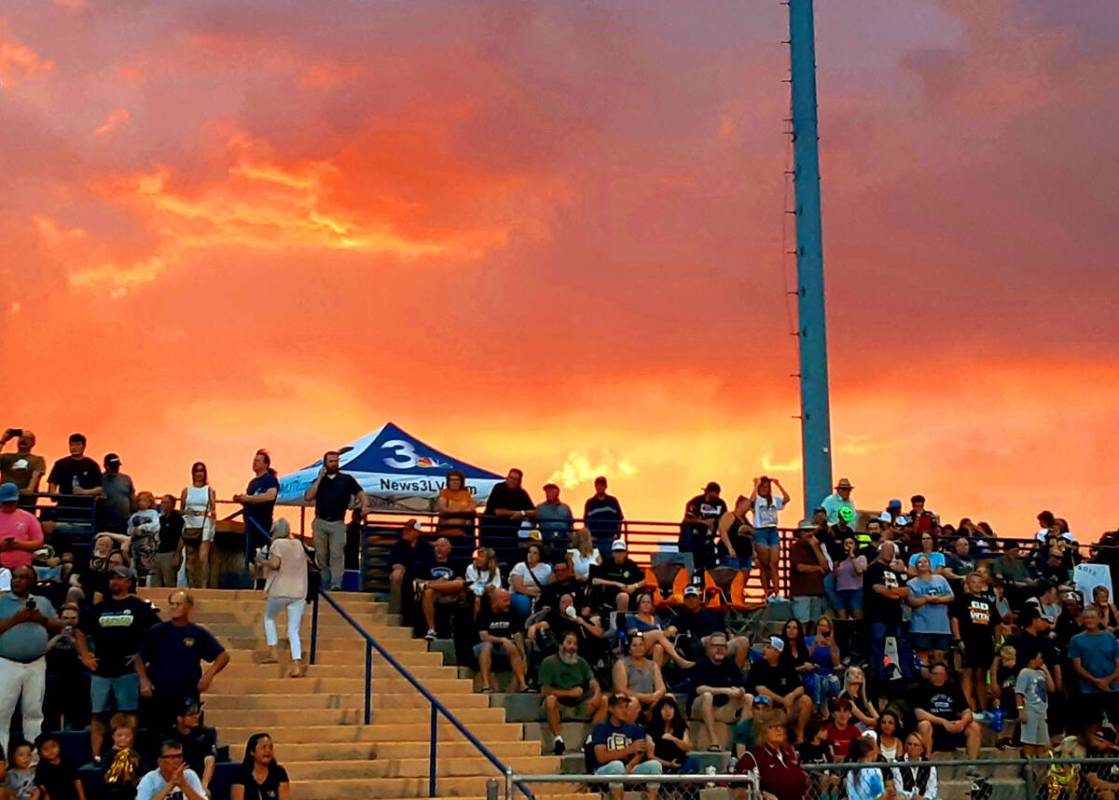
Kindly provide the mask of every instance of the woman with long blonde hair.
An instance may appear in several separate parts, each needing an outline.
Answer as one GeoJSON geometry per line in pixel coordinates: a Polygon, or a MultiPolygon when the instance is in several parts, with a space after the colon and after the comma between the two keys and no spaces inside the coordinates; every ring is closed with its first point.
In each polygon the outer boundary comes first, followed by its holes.
{"type": "Polygon", "coordinates": [[[875,728],[879,715],[867,693],[865,672],[858,666],[849,666],[845,671],[843,687],[840,697],[848,699],[852,705],[852,713],[860,727],[865,730],[875,728]]]}

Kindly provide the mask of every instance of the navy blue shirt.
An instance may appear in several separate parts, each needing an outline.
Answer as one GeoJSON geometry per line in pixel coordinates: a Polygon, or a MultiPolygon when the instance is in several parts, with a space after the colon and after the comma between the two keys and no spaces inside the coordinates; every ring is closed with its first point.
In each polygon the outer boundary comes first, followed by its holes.
{"type": "MultiPolygon", "coordinates": [[[[642,726],[633,724],[623,724],[619,726],[613,726],[608,720],[595,725],[592,731],[590,747],[593,753],[597,745],[604,744],[609,752],[622,749],[631,743],[645,740],[645,730],[642,726]]],[[[602,766],[605,762],[599,762],[597,766],[602,766]]]]}
{"type": "Polygon", "coordinates": [[[584,513],[584,520],[593,537],[602,538],[608,537],[615,538],[620,531],[620,524],[624,517],[619,501],[611,495],[606,495],[601,499],[596,494],[585,502],[584,513]]]}
{"type": "MultiPolygon", "coordinates": [[[[250,519],[255,520],[265,532],[270,534],[273,521],[273,513],[275,502],[244,505],[244,515],[246,522],[246,533],[259,535],[259,531],[251,530],[250,519]]],[[[280,486],[278,479],[272,472],[268,471],[263,474],[252,479],[248,484],[246,494],[251,496],[263,494],[274,488],[278,494],[280,486]]]]}
{"type": "Polygon", "coordinates": [[[176,692],[181,697],[196,693],[198,683],[202,676],[201,661],[212,662],[225,650],[211,633],[201,626],[192,623],[179,627],[170,622],[162,622],[152,627],[148,632],[141,651],[141,656],[148,665],[148,676],[160,693],[169,696],[176,692]]]}

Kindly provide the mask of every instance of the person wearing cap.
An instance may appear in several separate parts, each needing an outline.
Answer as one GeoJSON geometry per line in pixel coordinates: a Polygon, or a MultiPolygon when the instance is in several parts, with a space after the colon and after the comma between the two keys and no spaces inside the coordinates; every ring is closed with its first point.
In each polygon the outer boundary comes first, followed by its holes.
{"type": "Polygon", "coordinates": [[[813,711],[812,703],[792,662],[780,657],[785,648],[785,641],[779,636],[771,636],[765,643],[762,660],[756,662],[751,666],[746,687],[755,694],[767,697],[773,707],[784,711],[793,723],[796,744],[803,742],[805,727],[813,711]]]}
{"type": "MultiPolygon", "coordinates": [[[[587,759],[588,763],[593,762],[595,775],[659,775],[663,773],[663,765],[653,758],[649,750],[644,727],[627,721],[626,717],[629,706],[629,698],[624,694],[616,693],[609,698],[607,719],[595,725],[590,735],[591,757],[587,759]]],[[[611,800],[622,800],[624,787],[621,783],[616,784],[610,783],[609,787],[611,800]]],[[[659,788],[657,784],[646,784],[646,793],[648,800],[656,800],[659,788]]]]}
{"type": "Polygon", "coordinates": [[[33,553],[44,545],[44,536],[39,522],[35,515],[18,507],[20,496],[18,488],[14,483],[6,482],[0,485],[0,567],[10,570],[20,566],[31,566],[33,561],[33,553]]]}
{"type": "MultiPolygon", "coordinates": [[[[43,457],[32,452],[36,442],[35,434],[29,430],[8,428],[0,438],[0,451],[10,439],[16,438],[17,444],[16,452],[0,454],[0,481],[15,483],[21,495],[30,495],[38,492],[41,480],[46,472],[46,464],[43,457]]],[[[35,498],[25,497],[21,505],[28,508],[34,508],[35,498]]]]}
{"type": "Polygon", "coordinates": [[[828,524],[835,525],[839,518],[839,509],[845,507],[850,509],[853,515],[857,518],[857,509],[851,497],[853,486],[850,480],[842,477],[836,484],[834,492],[821,500],[820,505],[826,511],[828,524]]]}
{"type": "Polygon", "coordinates": [[[640,567],[628,556],[628,547],[624,539],[616,539],[611,546],[611,559],[591,569],[591,585],[598,594],[597,606],[623,613],[629,610],[631,596],[644,585],[644,574],[640,567]]]}
{"type": "Polygon", "coordinates": [[[1119,756],[1119,733],[1113,725],[1109,724],[1098,728],[1094,736],[1087,737],[1087,757],[1081,767],[1081,773],[1099,800],[1115,800],[1119,795],[1119,764],[1111,763],[1099,763],[1103,759],[1113,759],[1119,756]]]}
{"type": "Polygon", "coordinates": [[[548,557],[562,560],[573,531],[573,514],[569,505],[560,500],[560,487],[552,481],[543,486],[545,500],[536,506],[538,526],[542,541],[550,552],[548,557]]]}
{"type": "Polygon", "coordinates": [[[719,734],[715,726],[716,721],[733,724],[752,713],[753,697],[746,689],[747,685],[741,669],[729,656],[728,640],[723,632],[714,632],[704,640],[704,654],[687,673],[691,691],[689,705],[691,719],[703,720],[709,751],[718,751],[722,749],[719,734]]]}
{"type": "Polygon", "coordinates": [[[201,701],[196,697],[189,695],[181,699],[181,705],[177,712],[174,725],[168,730],[163,739],[179,742],[182,747],[184,764],[198,775],[202,786],[209,797],[209,787],[215,773],[217,750],[217,733],[215,729],[201,724],[201,701]]]}
{"type": "Polygon", "coordinates": [[[322,574],[323,586],[333,591],[340,590],[345,569],[346,513],[350,508],[357,509],[362,519],[368,513],[369,503],[366,493],[354,477],[340,470],[340,453],[334,449],[324,453],[319,473],[304,494],[305,502],[315,502],[315,517],[313,523],[314,548],[317,562],[322,574]]]}
{"type": "Polygon", "coordinates": [[[46,654],[50,636],[61,633],[63,626],[47,598],[30,594],[38,579],[32,566],[19,566],[12,570],[10,591],[0,594],[0,754],[7,752],[12,719],[18,702],[21,708],[22,730],[25,738],[34,739],[42,732],[46,673],[46,654]]]}
{"type": "Polygon", "coordinates": [[[415,605],[413,592],[403,592],[402,587],[410,587],[418,575],[423,574],[434,559],[434,551],[432,545],[421,538],[422,526],[415,518],[406,521],[402,527],[400,538],[391,546],[387,560],[391,570],[390,577],[390,611],[403,614],[403,622],[407,625],[414,625],[416,621],[413,617],[415,605]]]}
{"type": "Polygon", "coordinates": [[[620,535],[624,516],[622,508],[618,499],[607,493],[608,483],[606,476],[599,476],[594,481],[595,492],[584,504],[584,523],[591,533],[596,547],[602,552],[607,552],[612,541],[620,535]]]}
{"type": "Polygon", "coordinates": [[[884,511],[880,514],[878,518],[882,523],[895,531],[899,530],[904,523],[904,516],[902,513],[902,504],[901,500],[896,498],[889,501],[884,511]]]}
{"type": "Polygon", "coordinates": [[[103,461],[104,471],[102,475],[102,493],[99,505],[99,529],[115,533],[126,533],[129,518],[135,506],[135,488],[131,477],[121,472],[121,458],[115,453],[107,453],[103,461]]]}
{"type": "Polygon", "coordinates": [[[778,479],[763,475],[754,479],[753,488],[748,500],[753,509],[754,531],[754,546],[762,580],[763,590],[767,598],[777,597],[779,593],[778,565],[780,558],[780,535],[778,529],[778,513],[791,501],[791,496],[778,479]],[[774,486],[780,491],[780,497],[774,497],[773,491],[774,486]]]}
{"type": "Polygon", "coordinates": [[[106,723],[113,712],[136,713],[139,707],[140,681],[143,665],[138,657],[146,632],[160,621],[158,614],[151,604],[131,593],[136,574],[130,567],[118,566],[110,570],[108,582],[110,596],[101,602],[87,608],[80,618],[75,641],[82,662],[91,673],[90,691],[92,716],[90,729],[92,753],[98,757],[102,751],[106,723]]]}
{"type": "Polygon", "coordinates": [[[721,488],[717,482],[711,481],[704,488],[703,493],[692,498],[686,504],[678,545],[678,552],[692,554],[694,569],[699,570],[717,566],[716,536],[716,528],[719,520],[727,510],[727,504],[720,498],[721,488]]]}
{"type": "Polygon", "coordinates": [[[728,638],[728,653],[740,669],[746,667],[750,649],[749,637],[732,634],[726,623],[725,613],[703,607],[701,586],[693,583],[688,585],[683,592],[683,604],[678,608],[673,624],[677,631],[675,646],[679,652],[689,659],[696,660],[704,654],[704,643],[709,635],[719,632],[728,638]]]}

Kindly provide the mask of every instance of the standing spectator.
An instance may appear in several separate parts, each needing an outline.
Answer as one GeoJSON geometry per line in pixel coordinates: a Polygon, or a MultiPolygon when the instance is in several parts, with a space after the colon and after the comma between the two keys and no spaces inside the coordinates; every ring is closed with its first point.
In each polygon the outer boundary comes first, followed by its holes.
{"type": "Polygon", "coordinates": [[[345,518],[348,508],[358,508],[363,518],[368,512],[368,498],[358,482],[351,474],[340,472],[340,454],[334,450],[325,452],[319,474],[304,494],[304,501],[315,503],[315,518],[313,522],[314,544],[316,559],[322,572],[323,584],[332,591],[340,590],[345,567],[346,522],[345,518]]]}
{"type": "Polygon", "coordinates": [[[584,504],[584,523],[592,535],[595,545],[600,552],[606,552],[611,542],[620,535],[624,516],[620,503],[617,498],[607,493],[608,484],[606,476],[599,476],[594,481],[595,492],[584,504]]]}
{"type": "MultiPolygon", "coordinates": [[[[625,716],[630,701],[624,694],[613,694],[609,702],[609,719],[595,725],[591,733],[590,744],[593,749],[591,761],[595,764],[594,775],[658,775],[663,773],[663,765],[649,754],[645,729],[641,726],[627,722],[625,716]]],[[[609,784],[611,800],[623,800],[623,784],[609,784]]],[[[648,784],[646,791],[648,800],[656,800],[658,789],[657,784],[648,784]]]]}
{"type": "Polygon", "coordinates": [[[201,703],[193,696],[184,697],[173,727],[167,733],[164,740],[174,740],[182,745],[184,761],[189,769],[193,770],[200,778],[200,782],[209,797],[210,793],[209,788],[216,770],[217,742],[217,733],[215,729],[201,725],[201,703]]]}
{"type": "MultiPolygon", "coordinates": [[[[1038,649],[1042,650],[1043,658],[1055,682],[1056,691],[1061,692],[1065,683],[1062,665],[1063,655],[1050,633],[1053,623],[1031,604],[1022,609],[1018,616],[1019,634],[1011,638],[1008,643],[1014,651],[1028,652],[1038,649]]],[[[1013,690],[1013,681],[1010,681],[1009,694],[1001,692],[1005,680],[1016,677],[1021,662],[1011,663],[1007,669],[1006,659],[1000,650],[1000,656],[992,666],[992,692],[999,688],[1002,708],[1009,712],[1014,705],[1013,690]],[[1005,675],[998,674],[1005,671],[1005,675]]]]}
{"type": "Polygon", "coordinates": [[[257,547],[267,543],[267,534],[271,530],[275,503],[279,492],[279,482],[275,470],[271,465],[271,457],[267,450],[261,449],[255,453],[252,465],[254,476],[249,482],[245,493],[233,495],[233,501],[242,504],[245,527],[247,561],[251,559],[251,554],[255,553],[257,547]]]}
{"type": "Polygon", "coordinates": [[[465,598],[465,587],[464,570],[450,560],[452,548],[448,539],[441,537],[434,544],[434,558],[424,565],[424,570],[417,575],[417,591],[420,596],[424,620],[427,627],[425,639],[431,641],[437,638],[436,627],[436,605],[457,605],[465,598]]]}
{"type": "Polygon", "coordinates": [[[290,527],[286,519],[278,519],[271,530],[272,542],[266,557],[262,554],[257,556],[257,564],[264,569],[266,601],[263,623],[266,640],[269,650],[269,658],[265,663],[278,663],[278,636],[276,618],[281,609],[285,612],[291,660],[289,677],[296,678],[305,675],[305,667],[302,657],[300,631],[309,589],[307,568],[308,557],[303,544],[290,536],[290,527]]]}
{"type": "Polygon", "coordinates": [[[0,595],[0,753],[7,753],[12,719],[18,701],[21,706],[23,735],[33,739],[39,735],[42,728],[48,636],[59,633],[63,627],[48,599],[29,594],[36,582],[36,574],[31,566],[20,566],[12,570],[10,591],[0,595]]]}
{"type": "Polygon", "coordinates": [[[136,792],[136,800],[172,800],[182,796],[187,800],[207,800],[208,795],[198,775],[185,764],[183,745],[178,740],[168,739],[160,745],[158,767],[145,775],[141,779],[136,792]]]}
{"type": "Polygon", "coordinates": [[[920,550],[909,557],[908,564],[908,573],[910,577],[917,575],[917,562],[919,558],[924,557],[929,561],[931,571],[936,574],[941,574],[947,564],[945,554],[935,549],[935,538],[932,532],[925,532],[920,535],[920,550]]]}
{"type": "Polygon", "coordinates": [[[390,611],[401,613],[405,623],[414,626],[416,622],[414,618],[415,594],[411,588],[419,575],[424,574],[435,557],[433,546],[421,539],[421,525],[416,519],[410,519],[405,523],[399,540],[394,543],[389,553],[388,562],[391,569],[390,578],[390,611]]]}
{"type": "Polygon", "coordinates": [[[896,646],[901,674],[907,679],[912,678],[912,660],[910,656],[907,640],[902,631],[902,605],[908,596],[909,590],[899,573],[895,559],[896,548],[894,542],[886,542],[881,545],[877,559],[868,566],[864,578],[864,607],[869,626],[872,674],[881,682],[897,677],[885,664],[887,637],[892,637],[896,646]]]}
{"type": "Polygon", "coordinates": [[[754,537],[755,550],[761,573],[763,589],[767,597],[776,597],[779,593],[778,563],[780,556],[780,535],[778,529],[778,513],[790,502],[791,497],[778,479],[764,476],[755,479],[749,502],[753,505],[755,530],[754,537]],[[775,498],[772,493],[775,485],[780,491],[780,497],[775,498]]]}
{"type": "Polygon", "coordinates": [[[275,761],[273,741],[267,733],[255,733],[248,739],[244,759],[233,779],[230,791],[230,800],[290,800],[290,783],[286,770],[275,761]]]}
{"type": "Polygon", "coordinates": [[[567,552],[566,559],[571,568],[574,579],[584,586],[590,583],[592,569],[602,564],[602,556],[599,549],[594,546],[591,531],[586,528],[581,528],[574,533],[572,540],[571,547],[567,552]]]}
{"type": "Polygon", "coordinates": [[[987,704],[986,684],[995,656],[995,632],[1001,620],[993,597],[985,591],[983,575],[971,571],[964,580],[966,591],[958,598],[955,611],[950,620],[953,639],[961,642],[963,649],[961,679],[961,687],[973,711],[986,710],[987,704]]]}
{"type": "Polygon", "coordinates": [[[522,487],[523,471],[517,468],[511,468],[508,473],[505,481],[494,486],[487,500],[480,527],[480,546],[493,548],[499,557],[499,562],[506,564],[511,563],[517,548],[518,532],[522,524],[536,515],[536,507],[528,493],[522,487]]]}
{"type": "MultiPolygon", "coordinates": [[[[46,465],[43,457],[32,452],[37,440],[33,431],[8,428],[0,438],[0,450],[14,437],[17,441],[16,453],[0,454],[0,481],[15,483],[21,495],[30,495],[39,492],[40,481],[46,472],[46,465]]],[[[34,498],[26,497],[21,505],[32,509],[35,504],[34,498]]]]}
{"type": "Polygon", "coordinates": [[[64,629],[49,640],[46,656],[46,690],[44,700],[44,728],[49,731],[76,730],[87,727],[89,720],[89,676],[80,660],[75,641],[75,633],[80,621],[80,610],[77,604],[67,603],[62,606],[58,616],[64,629]]]}
{"type": "MultiPolygon", "coordinates": [[[[575,631],[568,631],[563,636],[557,653],[544,659],[540,666],[539,677],[544,711],[553,739],[553,754],[562,756],[567,748],[562,736],[561,720],[565,713],[580,719],[589,716],[596,721],[600,721],[606,712],[600,687],[588,662],[578,654],[579,636],[575,631]]],[[[619,694],[621,707],[618,714],[623,715],[629,704],[629,698],[619,694]]]]}
{"type": "Polygon", "coordinates": [[[476,500],[467,487],[465,475],[461,470],[452,469],[447,474],[445,487],[441,489],[436,500],[435,510],[438,514],[437,528],[440,535],[448,537],[463,553],[474,549],[474,521],[476,513],[476,500]]]}
{"type": "Polygon", "coordinates": [[[911,733],[905,740],[905,759],[892,768],[893,783],[897,796],[903,800],[939,800],[939,785],[936,767],[931,765],[923,740],[917,733],[911,733]]]}
{"type": "Polygon", "coordinates": [[[54,734],[45,733],[36,738],[35,745],[39,755],[39,762],[35,771],[35,784],[43,793],[44,800],[85,800],[85,792],[74,764],[62,757],[60,741],[54,734]]]}
{"type": "Polygon", "coordinates": [[[613,687],[615,692],[623,694],[630,698],[631,706],[628,720],[632,722],[637,720],[638,716],[665,697],[667,689],[659,665],[648,657],[645,636],[639,632],[630,637],[629,654],[617,660],[613,668],[613,687]]]}
{"type": "Polygon", "coordinates": [[[652,706],[646,731],[647,741],[647,752],[651,753],[652,758],[658,761],[666,774],[696,774],[700,771],[698,759],[690,755],[692,748],[687,720],[680,710],[674,695],[665,695],[652,706]]]}
{"type": "Polygon", "coordinates": [[[941,574],[945,575],[952,583],[954,591],[957,591],[957,587],[961,587],[966,576],[975,571],[975,561],[971,555],[971,548],[969,540],[965,536],[960,536],[954,542],[952,552],[946,554],[946,564],[941,574]]]}
{"type": "Polygon", "coordinates": [[[153,697],[159,725],[170,725],[183,698],[188,696],[199,697],[209,689],[214,679],[229,663],[230,656],[209,631],[191,621],[194,605],[193,597],[189,591],[179,590],[168,595],[169,621],[158,623],[147,632],[138,661],[145,668],[141,678],[141,690],[145,697],[153,697]],[[201,662],[209,662],[209,667],[203,672],[201,662]]]}
{"type": "Polygon", "coordinates": [[[837,602],[836,614],[839,619],[852,619],[859,620],[863,618],[863,578],[868,566],[866,557],[858,553],[858,544],[855,536],[849,536],[842,541],[844,555],[843,559],[836,562],[834,568],[837,602]]]}
{"type": "Polygon", "coordinates": [[[921,553],[915,562],[916,576],[907,581],[908,593],[907,602],[913,608],[909,629],[911,643],[923,663],[929,663],[930,658],[940,662],[952,644],[952,630],[949,619],[949,606],[954,603],[955,598],[947,580],[941,575],[933,574],[929,558],[921,553]]]}
{"type": "Polygon", "coordinates": [[[790,554],[790,589],[792,597],[792,614],[804,626],[814,623],[823,613],[824,576],[830,571],[828,560],[812,529],[800,528],[790,554]]]}
{"type": "Polygon", "coordinates": [[[155,506],[155,499],[151,492],[143,491],[135,496],[136,511],[128,518],[127,531],[129,538],[129,552],[141,583],[150,575],[154,573],[156,568],[156,556],[158,549],[158,539],[161,525],[159,513],[155,506]]]}
{"type": "Polygon", "coordinates": [[[746,514],[752,509],[748,497],[739,495],[733,508],[722,515],[719,520],[717,529],[718,537],[719,566],[749,572],[753,566],[754,543],[754,528],[746,519],[746,514]]]}
{"type": "Polygon", "coordinates": [[[49,493],[84,499],[66,500],[59,498],[56,511],[59,526],[88,525],[90,521],[89,514],[93,500],[83,498],[95,498],[101,496],[103,492],[101,469],[95,460],[85,456],[87,440],[82,433],[73,433],[69,438],[70,456],[55,461],[48,477],[48,489],[49,493]]]}
{"type": "Polygon", "coordinates": [[[208,584],[210,568],[209,554],[214,535],[216,515],[216,493],[209,484],[207,466],[202,462],[195,462],[191,468],[191,484],[182,490],[181,501],[184,511],[184,525],[183,538],[185,543],[188,585],[192,588],[205,588],[208,584]]]}
{"type": "Polygon", "coordinates": [[[857,510],[851,497],[853,486],[848,478],[840,478],[835,487],[835,492],[822,499],[820,505],[827,512],[827,525],[836,525],[839,519],[839,509],[845,507],[851,510],[853,518],[857,518],[857,510]]]}
{"type": "Polygon", "coordinates": [[[1092,598],[1091,605],[1095,607],[1100,615],[1102,627],[1112,631],[1119,627],[1119,609],[1111,599],[1109,590],[1106,586],[1098,585],[1091,590],[1092,598]]]}
{"type": "Polygon", "coordinates": [[[99,530],[115,533],[125,533],[130,515],[135,505],[135,489],[131,477],[120,471],[121,459],[116,453],[107,453],[103,460],[102,489],[99,518],[99,530]]]}
{"type": "Polygon", "coordinates": [[[176,500],[172,494],[163,495],[159,510],[159,531],[152,585],[158,587],[173,587],[177,585],[177,576],[182,563],[182,555],[184,522],[183,517],[175,508],[176,500]]]}
{"type": "Polygon", "coordinates": [[[904,539],[908,548],[912,550],[915,543],[920,541],[920,536],[925,533],[937,533],[940,526],[939,517],[925,507],[926,499],[922,494],[916,494],[911,497],[911,509],[903,518],[904,539]]]}
{"type": "Polygon", "coordinates": [[[755,723],[759,744],[748,750],[736,765],[736,772],[742,774],[753,772],[758,778],[764,798],[770,796],[778,800],[804,800],[808,784],[808,777],[800,762],[797,751],[787,741],[787,719],[782,711],[771,711],[758,717],[755,723]]]}
{"type": "Polygon", "coordinates": [[[550,564],[543,562],[541,545],[534,543],[529,545],[525,552],[525,560],[515,565],[509,575],[510,588],[513,592],[512,602],[514,611],[526,619],[532,612],[534,605],[544,589],[553,579],[553,570],[550,564]]]}
{"type": "Polygon", "coordinates": [[[703,493],[690,499],[686,505],[678,546],[679,552],[692,554],[694,569],[699,570],[715,566],[717,562],[716,556],[715,535],[717,522],[727,510],[726,502],[720,498],[721,488],[717,482],[711,481],[705,487],[703,493]]]}
{"type": "Polygon", "coordinates": [[[786,642],[780,637],[772,636],[763,650],[763,658],[752,665],[748,677],[747,688],[755,694],[767,697],[773,707],[785,711],[795,728],[795,744],[803,742],[805,727],[812,712],[812,703],[805,690],[799,675],[791,661],[781,658],[786,642]]]}
{"type": "Polygon", "coordinates": [[[14,483],[6,482],[0,485],[0,566],[10,571],[20,566],[31,566],[34,552],[43,546],[44,538],[40,524],[34,514],[18,507],[19,491],[14,483]]]}
{"type": "Polygon", "coordinates": [[[706,637],[704,654],[688,672],[691,694],[689,705],[691,718],[703,720],[709,748],[714,751],[721,749],[715,722],[735,723],[752,708],[753,698],[746,690],[746,683],[741,670],[733,660],[728,658],[728,642],[725,634],[720,631],[706,637]]]}
{"type": "Polygon", "coordinates": [[[611,560],[591,569],[591,583],[599,593],[598,608],[614,609],[621,614],[629,610],[630,597],[644,585],[644,574],[638,565],[628,557],[628,547],[624,539],[616,539],[611,545],[611,560]]]}
{"type": "Polygon", "coordinates": [[[483,693],[492,693],[494,689],[491,670],[495,653],[513,672],[515,681],[513,691],[522,692],[527,689],[523,631],[524,621],[510,606],[510,595],[506,590],[497,589],[491,593],[488,606],[482,609],[477,620],[477,625],[480,641],[473,649],[479,664],[483,693]]]}
{"type": "Polygon", "coordinates": [[[545,500],[536,506],[537,519],[542,541],[549,552],[549,558],[562,558],[573,531],[573,514],[569,505],[560,500],[560,486],[550,482],[544,485],[545,500]]]}
{"type": "Polygon", "coordinates": [[[1023,602],[1027,593],[1038,584],[1031,572],[1028,563],[1020,557],[1019,544],[1013,540],[1007,540],[1003,546],[1003,556],[993,563],[991,571],[992,576],[1002,579],[1011,605],[1016,608],[1023,602]]]}
{"type": "Polygon", "coordinates": [[[92,718],[90,727],[92,752],[97,756],[102,752],[106,723],[112,711],[135,714],[139,709],[140,677],[144,666],[137,657],[147,630],[160,621],[158,615],[150,604],[132,594],[132,586],[137,574],[130,568],[121,566],[113,569],[109,576],[110,597],[87,609],[81,618],[75,640],[81,660],[92,674],[90,688],[92,718]]]}
{"type": "Polygon", "coordinates": [[[938,663],[930,666],[928,680],[921,689],[916,704],[917,732],[923,740],[927,752],[951,752],[966,744],[967,758],[973,760],[979,757],[981,731],[959,687],[948,682],[948,668],[944,663],[938,663]]]}
{"type": "Polygon", "coordinates": [[[1102,628],[1099,612],[1091,606],[1084,610],[1081,620],[1085,630],[1073,636],[1068,648],[1068,657],[1079,680],[1080,692],[1086,697],[1076,706],[1080,711],[1081,732],[1093,733],[1105,713],[1109,720],[1119,719],[1119,706],[1116,701],[1119,684],[1119,643],[1115,636],[1102,628]]]}
{"type": "Polygon", "coordinates": [[[1024,667],[1019,673],[1014,687],[1021,726],[1019,737],[1021,741],[1023,758],[1044,757],[1049,748],[1050,738],[1048,726],[1048,695],[1056,689],[1053,679],[1044,663],[1042,651],[1038,649],[1019,654],[1024,667]]]}

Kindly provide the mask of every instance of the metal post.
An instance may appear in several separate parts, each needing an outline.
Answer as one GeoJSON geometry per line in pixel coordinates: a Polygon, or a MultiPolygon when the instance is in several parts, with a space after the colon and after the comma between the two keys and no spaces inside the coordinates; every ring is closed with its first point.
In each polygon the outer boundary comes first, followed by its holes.
{"type": "Polygon", "coordinates": [[[365,685],[364,708],[364,724],[369,725],[372,720],[372,645],[367,639],[365,654],[365,685]]]}
{"type": "Polygon", "coordinates": [[[311,640],[310,645],[309,662],[312,666],[316,663],[319,608],[319,593],[315,592],[312,603],[311,640]]]}
{"type": "Polygon", "coordinates": [[[798,334],[800,370],[804,519],[811,519],[813,509],[832,491],[832,477],[824,272],[823,260],[813,8],[813,0],[788,0],[789,13],[795,200],[798,314],[798,334]]]}
{"type": "Polygon", "coordinates": [[[433,701],[430,706],[430,739],[429,762],[429,785],[428,787],[429,797],[436,797],[436,780],[437,736],[438,709],[433,701]]]}
{"type": "Polygon", "coordinates": [[[506,768],[505,775],[505,800],[512,800],[513,796],[513,770],[510,768],[506,768]]]}

